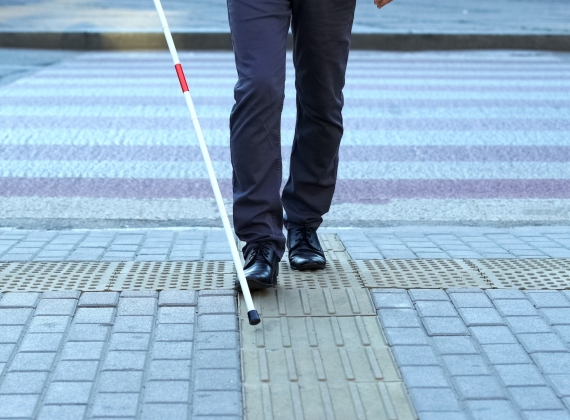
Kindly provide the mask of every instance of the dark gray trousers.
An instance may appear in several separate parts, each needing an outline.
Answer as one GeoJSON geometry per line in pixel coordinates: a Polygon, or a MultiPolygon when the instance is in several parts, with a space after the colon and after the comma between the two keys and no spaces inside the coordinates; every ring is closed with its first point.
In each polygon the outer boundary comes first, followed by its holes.
{"type": "Polygon", "coordinates": [[[228,0],[229,21],[238,76],[234,92],[235,103],[230,116],[231,159],[233,168],[234,227],[238,238],[247,243],[244,253],[255,241],[271,241],[281,258],[285,248],[285,239],[282,232],[285,211],[285,225],[287,229],[301,225],[317,228],[322,222],[322,216],[329,211],[335,187],[338,163],[338,152],[343,130],[342,120],[343,90],[356,0],[228,0]],[[290,163],[290,174],[281,196],[282,169],[280,125],[284,99],[287,35],[290,24],[294,38],[293,57],[295,72],[297,116],[290,163]]]}

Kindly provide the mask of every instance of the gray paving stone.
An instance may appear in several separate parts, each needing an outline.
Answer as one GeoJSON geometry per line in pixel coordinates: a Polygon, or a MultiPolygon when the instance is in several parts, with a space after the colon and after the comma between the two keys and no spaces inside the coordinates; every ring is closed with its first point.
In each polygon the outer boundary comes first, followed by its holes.
{"type": "Polygon", "coordinates": [[[531,356],[535,361],[541,371],[546,374],[557,374],[563,372],[570,372],[570,353],[535,353],[531,356]]]}
{"type": "Polygon", "coordinates": [[[110,340],[109,345],[109,350],[130,350],[147,351],[150,345],[150,334],[144,333],[113,333],[110,340]]]}
{"type": "Polygon", "coordinates": [[[156,299],[152,298],[127,298],[121,297],[118,307],[117,316],[143,316],[145,315],[150,316],[154,315],[156,306],[156,299]]]}
{"type": "Polygon", "coordinates": [[[458,317],[450,318],[452,317],[424,317],[422,321],[427,332],[430,336],[445,335],[469,335],[468,331],[462,319],[458,317]]]}
{"type": "Polygon", "coordinates": [[[175,360],[192,359],[193,342],[155,342],[153,346],[153,360],[175,360]]]}
{"type": "Polygon", "coordinates": [[[137,393],[99,393],[95,396],[92,413],[92,416],[96,418],[102,418],[135,417],[137,413],[139,394],[137,393]]]}
{"type": "Polygon", "coordinates": [[[120,296],[122,298],[158,298],[158,293],[157,291],[147,290],[137,291],[128,290],[120,292],[120,296]]]}
{"type": "Polygon", "coordinates": [[[106,341],[111,327],[107,326],[98,324],[74,324],[71,328],[67,337],[67,341],[71,342],[76,341],[106,341]]]}
{"type": "Polygon", "coordinates": [[[141,392],[142,387],[143,371],[105,371],[100,373],[99,378],[98,390],[101,392],[119,393],[132,392],[137,393],[141,392]]]}
{"type": "Polygon", "coordinates": [[[87,404],[89,401],[89,397],[93,382],[51,382],[47,390],[44,401],[45,404],[87,404]]]}
{"type": "Polygon", "coordinates": [[[543,376],[533,364],[511,364],[509,365],[494,365],[495,369],[506,386],[523,386],[546,385],[546,383],[543,376]]]}
{"type": "Polygon", "coordinates": [[[0,309],[0,325],[25,325],[28,323],[34,309],[22,308],[7,308],[5,309],[0,309]]]}
{"type": "Polygon", "coordinates": [[[490,374],[489,369],[486,363],[480,355],[443,355],[442,358],[448,371],[451,376],[467,376],[474,375],[472,376],[488,375],[490,374]]]}
{"type": "Polygon", "coordinates": [[[112,307],[117,306],[119,298],[119,292],[83,292],[78,304],[79,307],[112,307]]]}
{"type": "Polygon", "coordinates": [[[241,382],[240,371],[237,369],[196,369],[194,375],[194,391],[231,391],[233,390],[238,391],[241,389],[241,382]]]}
{"type": "Polygon", "coordinates": [[[384,293],[376,291],[372,293],[372,298],[376,309],[415,309],[408,295],[401,293],[384,293]]]}
{"type": "Polygon", "coordinates": [[[57,352],[63,340],[63,334],[57,333],[30,333],[26,334],[19,347],[19,351],[28,352],[57,352]]]}
{"type": "Polygon", "coordinates": [[[115,308],[78,308],[75,315],[74,319],[74,323],[79,324],[83,323],[96,324],[112,324],[115,317],[115,308]]]}
{"type": "Polygon", "coordinates": [[[0,395],[0,407],[3,407],[0,411],[0,418],[8,419],[21,418],[32,418],[36,406],[40,397],[37,393],[33,395],[0,395]]]}
{"type": "Polygon", "coordinates": [[[121,332],[144,333],[149,333],[152,331],[154,322],[154,316],[122,316],[116,318],[113,328],[113,332],[117,333],[121,332]]]}
{"type": "Polygon", "coordinates": [[[423,329],[419,328],[384,328],[384,333],[390,346],[403,345],[428,345],[429,343],[427,336],[423,329]]]}
{"type": "MultiPolygon", "coordinates": [[[[191,380],[191,360],[152,360],[148,373],[148,380],[191,380]]],[[[218,365],[218,363],[224,363],[224,360],[214,358],[218,355],[215,354],[209,357],[210,351],[205,352],[208,362],[210,362],[214,365],[218,365]]],[[[236,351],[232,351],[230,357],[234,355],[232,362],[235,362],[234,367],[239,366],[235,352],[236,351]]]]}
{"type": "Polygon", "coordinates": [[[454,307],[450,302],[446,301],[419,301],[414,304],[420,317],[457,317],[458,314],[454,307]]]}
{"type": "Polygon", "coordinates": [[[52,380],[55,381],[94,381],[96,376],[99,362],[97,361],[62,361],[57,362],[55,373],[52,380]]]}
{"type": "Polygon", "coordinates": [[[10,358],[12,354],[15,350],[17,345],[13,344],[3,344],[1,345],[0,346],[0,362],[7,362],[10,358]]]}
{"type": "Polygon", "coordinates": [[[189,406],[186,404],[179,404],[174,403],[170,404],[158,404],[148,403],[143,405],[141,416],[141,420],[153,420],[161,418],[182,419],[188,418],[189,406]]]}
{"type": "Polygon", "coordinates": [[[63,350],[61,354],[61,360],[99,360],[102,355],[104,344],[103,342],[68,342],[64,344],[63,350]]]}
{"type": "Polygon", "coordinates": [[[513,364],[532,363],[529,357],[523,348],[517,344],[489,344],[485,345],[482,345],[483,351],[489,360],[491,364],[513,364]]]}
{"type": "Polygon", "coordinates": [[[202,332],[197,334],[195,339],[197,348],[202,350],[209,349],[213,350],[216,349],[232,349],[238,347],[238,338],[236,332],[202,332]]]}
{"type": "Polygon", "coordinates": [[[377,311],[381,321],[383,328],[400,327],[421,327],[421,324],[419,320],[415,310],[409,309],[381,309],[377,311]]]}
{"type": "Polygon", "coordinates": [[[539,410],[560,409],[564,408],[562,404],[551,389],[545,386],[530,386],[528,387],[509,387],[508,389],[514,402],[523,410],[539,410]]]}
{"type": "Polygon", "coordinates": [[[557,308],[570,307],[570,301],[562,294],[556,291],[526,291],[525,293],[530,301],[538,308],[557,308]]]}
{"type": "Polygon", "coordinates": [[[507,327],[501,326],[479,326],[477,327],[471,327],[470,330],[473,336],[477,339],[479,343],[484,344],[500,344],[519,343],[515,337],[507,327]]]}
{"type": "Polygon", "coordinates": [[[522,414],[526,420],[570,420],[570,414],[565,410],[538,410],[536,411],[522,411],[522,414]]]}
{"type": "Polygon", "coordinates": [[[559,374],[548,375],[549,382],[551,383],[553,388],[559,397],[565,397],[570,396],[570,373],[565,373],[559,374]]]}
{"type": "Polygon", "coordinates": [[[57,353],[17,353],[14,357],[8,368],[8,371],[13,372],[40,371],[50,371],[57,353]]]}
{"type": "Polygon", "coordinates": [[[478,289],[472,289],[475,290],[479,290],[476,292],[458,293],[454,293],[447,291],[456,308],[492,308],[493,304],[483,291],[478,289]]]}
{"type": "Polygon", "coordinates": [[[448,420],[467,420],[467,415],[462,412],[445,411],[439,412],[431,412],[425,411],[421,413],[421,420],[439,420],[443,419],[448,420]]]}
{"type": "Polygon", "coordinates": [[[525,299],[526,297],[522,291],[514,289],[489,289],[484,291],[491,300],[500,299],[525,299]]]}
{"type": "Polygon", "coordinates": [[[431,347],[427,346],[392,346],[392,352],[399,366],[423,366],[430,365],[437,366],[439,364],[431,347]]]}
{"type": "Polygon", "coordinates": [[[471,401],[467,401],[466,404],[471,414],[475,420],[518,420],[521,419],[509,401],[501,400],[483,400],[479,401],[473,400],[471,401]]]}
{"type": "Polygon", "coordinates": [[[537,316],[538,313],[535,307],[526,299],[522,300],[506,299],[497,299],[493,301],[495,306],[502,316],[537,316]]]}
{"type": "Polygon", "coordinates": [[[19,293],[12,292],[8,293],[4,293],[0,301],[0,308],[35,308],[39,300],[40,294],[38,293],[33,293],[29,292],[25,293],[19,293]]]}
{"type": "Polygon", "coordinates": [[[534,334],[518,334],[517,337],[527,351],[528,353],[543,352],[565,352],[567,349],[563,342],[553,333],[538,333],[534,334]]]}
{"type": "Polygon", "coordinates": [[[198,313],[202,315],[203,314],[235,314],[237,310],[235,297],[231,296],[200,296],[198,303],[198,313]]]}
{"type": "Polygon", "coordinates": [[[505,318],[509,327],[515,334],[530,333],[547,333],[552,331],[551,327],[540,317],[536,316],[522,316],[520,317],[507,317],[505,318]]]}
{"type": "Polygon", "coordinates": [[[64,290],[60,291],[49,291],[43,292],[42,297],[42,299],[79,299],[81,292],[77,290],[64,290]]]}
{"type": "Polygon", "coordinates": [[[158,306],[196,306],[198,299],[198,295],[197,291],[167,290],[169,291],[161,291],[159,295],[158,306]]]}
{"type": "Polygon", "coordinates": [[[41,299],[35,311],[34,316],[53,316],[57,315],[68,316],[73,316],[75,312],[77,301],[74,299],[41,299]]]}
{"type": "Polygon", "coordinates": [[[491,376],[457,376],[453,378],[453,380],[456,389],[461,397],[466,400],[497,399],[505,398],[504,393],[501,386],[495,378],[491,376]]]}
{"type": "Polygon", "coordinates": [[[193,364],[194,362],[195,369],[204,368],[235,368],[239,366],[238,353],[235,349],[227,350],[203,350],[197,349],[194,353],[193,364]]]}
{"type": "Polygon", "coordinates": [[[202,315],[198,316],[198,330],[202,332],[215,331],[237,331],[238,327],[237,322],[237,316],[234,314],[230,315],[202,315]]]}
{"type": "Polygon", "coordinates": [[[17,343],[19,340],[24,330],[24,326],[0,326],[0,344],[4,344],[17,343]]]}
{"type": "Polygon", "coordinates": [[[456,395],[451,388],[410,388],[408,391],[414,406],[415,410],[421,414],[424,411],[460,411],[456,395]]]}
{"type": "Polygon", "coordinates": [[[403,376],[405,384],[407,388],[449,388],[450,384],[446,377],[442,368],[438,366],[401,366],[400,370],[403,376]]]}
{"type": "Polygon", "coordinates": [[[43,390],[48,374],[47,372],[8,372],[4,377],[0,385],[0,394],[40,394],[43,390]]]}
{"type": "Polygon", "coordinates": [[[195,323],[196,309],[192,307],[161,307],[158,311],[158,319],[159,323],[180,323],[182,324],[195,323]]]}
{"type": "Polygon", "coordinates": [[[542,308],[541,312],[547,321],[552,325],[570,325],[570,308],[542,308]]]}
{"type": "Polygon", "coordinates": [[[193,416],[210,416],[214,417],[221,416],[242,416],[242,399],[241,392],[235,391],[199,391],[194,393],[192,404],[193,416]]]}
{"type": "Polygon", "coordinates": [[[86,410],[86,405],[43,405],[40,410],[38,416],[37,420],[51,420],[55,419],[60,420],[74,420],[83,418],[86,410]]]}
{"type": "Polygon", "coordinates": [[[28,333],[63,333],[66,331],[71,319],[71,316],[41,316],[32,318],[28,328],[28,333]]]}
{"type": "Polygon", "coordinates": [[[460,315],[468,327],[481,326],[492,326],[501,325],[505,323],[503,319],[495,308],[459,308],[458,310],[460,315]]]}
{"type": "Polygon", "coordinates": [[[190,381],[150,381],[145,384],[145,391],[144,400],[145,402],[166,403],[184,403],[189,401],[190,397],[190,381]]]}
{"type": "Polygon", "coordinates": [[[478,354],[479,350],[475,348],[472,341],[470,337],[464,336],[454,336],[448,337],[443,336],[439,337],[432,337],[432,341],[440,354],[444,355],[461,354],[478,354]]]}
{"type": "Polygon", "coordinates": [[[449,298],[445,291],[438,289],[410,289],[408,293],[414,302],[417,301],[449,301],[449,298]]]}
{"type": "Polygon", "coordinates": [[[554,326],[556,327],[552,327],[552,328],[562,339],[566,344],[570,344],[570,326],[554,326]]]}
{"type": "Polygon", "coordinates": [[[144,368],[146,357],[146,352],[136,351],[109,351],[107,354],[102,366],[102,370],[116,370],[120,371],[131,370],[143,370],[144,368]]]}
{"type": "Polygon", "coordinates": [[[154,336],[154,341],[192,341],[194,333],[194,324],[159,324],[156,328],[154,336]]]}

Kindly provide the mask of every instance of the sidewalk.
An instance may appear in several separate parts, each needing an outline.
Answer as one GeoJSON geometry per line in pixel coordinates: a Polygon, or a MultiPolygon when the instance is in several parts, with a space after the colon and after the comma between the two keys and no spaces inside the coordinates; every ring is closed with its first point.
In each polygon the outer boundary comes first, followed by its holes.
{"type": "MultiPolygon", "coordinates": [[[[397,0],[378,12],[372,0],[358,0],[354,25],[353,48],[402,51],[434,49],[537,49],[559,51],[570,51],[570,10],[564,2],[552,0],[542,1],[531,0],[519,1],[505,0],[476,2],[468,0],[438,2],[409,0],[397,0]]],[[[120,3],[104,0],[86,2],[52,1],[25,1],[21,4],[0,6],[0,47],[94,50],[133,49],[164,49],[164,43],[152,1],[139,2],[125,1],[120,3]]],[[[177,0],[166,0],[164,6],[179,49],[231,49],[225,0],[201,0],[190,3],[177,0]]]]}
{"type": "Polygon", "coordinates": [[[570,227],[476,228],[450,227],[351,229],[323,229],[320,236],[329,264],[324,272],[292,272],[284,259],[277,289],[253,294],[263,321],[258,327],[250,326],[232,288],[233,270],[221,229],[83,230],[61,232],[8,230],[0,231],[0,284],[5,292],[0,300],[0,418],[56,419],[103,418],[154,419],[158,418],[291,419],[342,418],[375,419],[570,419],[569,366],[570,362],[569,295],[565,289],[570,281],[570,227]],[[186,252],[186,262],[176,256],[186,252]]]}

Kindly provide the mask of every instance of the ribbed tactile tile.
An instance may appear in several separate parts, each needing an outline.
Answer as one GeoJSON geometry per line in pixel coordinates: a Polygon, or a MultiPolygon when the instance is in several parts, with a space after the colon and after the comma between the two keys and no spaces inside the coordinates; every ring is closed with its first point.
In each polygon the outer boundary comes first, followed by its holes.
{"type": "Polygon", "coordinates": [[[359,260],[355,261],[358,273],[365,287],[372,288],[403,288],[407,289],[418,288],[463,288],[467,287],[486,288],[493,287],[478,271],[475,267],[471,266],[462,260],[442,259],[395,259],[391,260],[359,260]]]}
{"type": "MultiPolygon", "coordinates": [[[[319,316],[343,316],[372,315],[376,314],[367,289],[361,288],[352,288],[332,289],[328,288],[318,289],[284,289],[279,287],[262,291],[256,291],[253,295],[253,301],[260,315],[264,317],[290,316],[294,317],[319,316]]],[[[241,315],[247,317],[246,307],[242,304],[241,315]]]]}
{"type": "Polygon", "coordinates": [[[119,264],[114,262],[27,262],[17,263],[4,263],[0,268],[0,290],[7,292],[25,291],[34,292],[57,290],[103,291],[107,289],[119,264]]]}
{"type": "Polygon", "coordinates": [[[474,259],[467,262],[478,269],[485,278],[489,281],[493,288],[541,289],[570,289],[570,259],[474,259]]]}
{"type": "Polygon", "coordinates": [[[200,290],[221,289],[234,289],[235,272],[233,262],[229,261],[186,261],[182,262],[122,262],[108,290],[159,290],[172,289],[183,290],[196,289],[200,290]]]}

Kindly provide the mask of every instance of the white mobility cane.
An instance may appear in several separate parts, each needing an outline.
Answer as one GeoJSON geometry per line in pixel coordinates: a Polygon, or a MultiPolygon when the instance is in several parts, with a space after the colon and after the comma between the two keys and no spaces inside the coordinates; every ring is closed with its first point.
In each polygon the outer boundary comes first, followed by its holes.
{"type": "Polygon", "coordinates": [[[254,306],[242,266],[225,207],[216,177],[193,103],[186,80],[167,22],[160,0],[153,0],[162,25],[170,53],[174,62],[175,68],[190,114],[207,170],[218,208],[220,213],[224,228],[229,244],[236,269],[237,275],[247,308],[249,321],[250,325],[256,325],[260,323],[260,318],[258,313],[254,306]]]}

